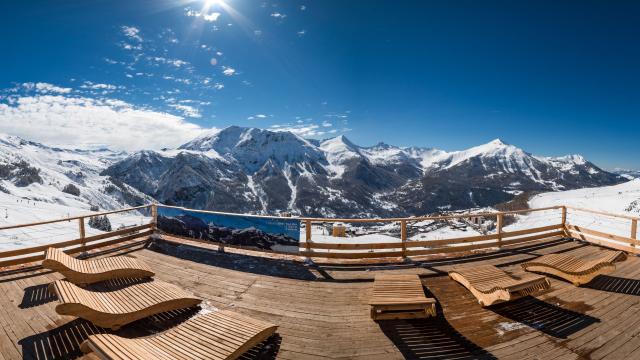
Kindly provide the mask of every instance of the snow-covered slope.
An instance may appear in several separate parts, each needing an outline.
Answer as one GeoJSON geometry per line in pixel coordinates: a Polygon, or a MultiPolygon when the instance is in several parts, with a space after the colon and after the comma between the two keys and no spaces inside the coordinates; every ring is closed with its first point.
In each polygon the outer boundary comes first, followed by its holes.
{"type": "MultiPolygon", "coordinates": [[[[94,210],[107,210],[120,209],[133,205],[149,203],[153,199],[127,185],[98,174],[103,170],[127,155],[106,150],[73,150],[54,148],[8,135],[0,134],[0,225],[11,225],[63,218],[77,215],[90,213],[94,210]]],[[[71,221],[0,231],[0,250],[32,246],[78,238],[78,221],[71,221]]],[[[109,219],[113,230],[123,226],[139,225],[150,221],[142,213],[135,211],[110,215],[109,219]]],[[[92,235],[102,232],[87,225],[85,234],[92,235]]]]}
{"type": "Polygon", "coordinates": [[[617,185],[592,188],[588,188],[557,192],[552,192],[544,193],[534,196],[529,202],[530,207],[534,208],[539,207],[544,207],[556,205],[566,205],[603,211],[612,213],[627,214],[637,216],[640,214],[640,179],[636,179],[631,181],[617,185]]]}
{"type": "Polygon", "coordinates": [[[18,137],[0,134],[0,190],[5,200],[10,199],[32,201],[40,203],[56,204],[74,209],[89,209],[93,206],[104,210],[117,209],[132,205],[137,205],[149,202],[149,197],[125,184],[110,179],[98,174],[104,169],[124,158],[126,154],[105,150],[74,150],[55,148],[24,140],[18,137]]]}

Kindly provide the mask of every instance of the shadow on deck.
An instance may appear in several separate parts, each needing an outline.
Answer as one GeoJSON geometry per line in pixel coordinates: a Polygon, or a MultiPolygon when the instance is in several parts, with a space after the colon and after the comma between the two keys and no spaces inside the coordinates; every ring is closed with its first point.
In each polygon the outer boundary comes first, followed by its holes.
{"type": "Polygon", "coordinates": [[[379,325],[384,334],[390,339],[406,359],[496,359],[493,355],[467,339],[453,328],[440,314],[438,317],[429,319],[403,320],[380,321],[379,325]]]}
{"type": "MultiPolygon", "coordinates": [[[[490,307],[491,310],[504,317],[525,325],[554,337],[565,339],[572,334],[601,321],[591,316],[575,311],[563,308],[541,300],[529,296],[507,303],[500,304],[490,307]]],[[[554,302],[554,299],[549,299],[550,302],[554,302]]],[[[575,304],[571,304],[571,306],[580,306],[575,304]]]]}
{"type": "Polygon", "coordinates": [[[185,260],[193,261],[203,264],[239,271],[261,275],[266,275],[299,280],[318,280],[318,277],[313,274],[303,263],[292,261],[245,255],[236,253],[225,252],[184,244],[179,244],[168,241],[160,240],[152,243],[149,248],[154,251],[185,260]]]}
{"type": "Polygon", "coordinates": [[[20,304],[19,303],[19,308],[24,309],[33,307],[41,305],[57,300],[56,294],[49,291],[48,284],[41,284],[39,285],[30,286],[24,289],[24,295],[22,300],[20,304]]]}
{"type": "Polygon", "coordinates": [[[604,275],[600,275],[588,284],[583,285],[584,287],[596,290],[611,292],[622,294],[640,296],[640,280],[623,278],[619,277],[604,275]]]}

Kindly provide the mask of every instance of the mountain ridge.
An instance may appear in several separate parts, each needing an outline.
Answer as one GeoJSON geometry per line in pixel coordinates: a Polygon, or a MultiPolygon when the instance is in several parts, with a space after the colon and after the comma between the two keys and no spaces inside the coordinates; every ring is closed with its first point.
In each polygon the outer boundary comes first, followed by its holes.
{"type": "Polygon", "coordinates": [[[232,126],[203,135],[172,150],[160,151],[145,151],[146,158],[134,153],[105,169],[103,174],[120,180],[162,202],[189,207],[251,213],[271,213],[286,212],[303,215],[364,217],[371,216],[417,215],[448,207],[453,209],[492,205],[505,201],[524,191],[553,191],[592,186],[610,185],[623,182],[623,178],[605,171],[580,156],[546,157],[536,156],[498,139],[464,150],[450,152],[434,148],[402,147],[381,143],[368,147],[358,146],[343,135],[319,141],[311,141],[289,132],[232,126]],[[155,178],[149,179],[147,173],[153,173],[155,178]]]}

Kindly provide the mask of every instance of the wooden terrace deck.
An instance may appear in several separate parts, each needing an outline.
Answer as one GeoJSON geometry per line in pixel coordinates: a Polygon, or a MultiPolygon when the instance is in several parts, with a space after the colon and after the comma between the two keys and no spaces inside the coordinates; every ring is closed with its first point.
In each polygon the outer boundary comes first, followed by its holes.
{"type": "MultiPolygon", "coordinates": [[[[178,285],[205,299],[204,311],[225,308],[278,324],[277,335],[251,351],[245,358],[312,359],[488,359],[640,359],[640,259],[632,255],[612,273],[601,277],[585,287],[577,288],[565,281],[551,278],[551,289],[535,297],[526,297],[513,302],[483,309],[465,288],[447,277],[446,271],[454,264],[479,262],[493,264],[516,274],[523,272],[518,264],[539,255],[558,252],[595,256],[602,248],[568,240],[536,242],[516,247],[506,247],[502,252],[456,258],[434,259],[394,265],[307,265],[296,261],[252,257],[244,254],[220,253],[190,245],[182,245],[161,241],[146,248],[140,246],[127,249],[126,254],[144,261],[155,270],[159,279],[178,285]],[[374,275],[383,272],[420,274],[428,296],[438,299],[438,316],[430,319],[385,321],[378,323],[371,320],[368,301],[371,294],[374,275]]],[[[82,320],[57,315],[53,310],[57,299],[47,291],[47,284],[62,277],[44,270],[23,270],[0,274],[0,359],[53,359],[80,358],[79,344],[88,334],[104,331],[82,320]]],[[[123,336],[140,336],[168,328],[193,315],[197,311],[182,311],[139,321],[118,331],[123,336]]]]}

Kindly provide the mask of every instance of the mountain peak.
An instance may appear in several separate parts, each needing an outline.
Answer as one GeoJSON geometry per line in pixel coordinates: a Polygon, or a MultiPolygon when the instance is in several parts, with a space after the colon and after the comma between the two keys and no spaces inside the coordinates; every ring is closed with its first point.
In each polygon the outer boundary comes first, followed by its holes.
{"type": "Polygon", "coordinates": [[[506,146],[511,145],[505,142],[501,139],[499,138],[497,138],[487,143],[487,145],[502,146],[506,146]]]}

